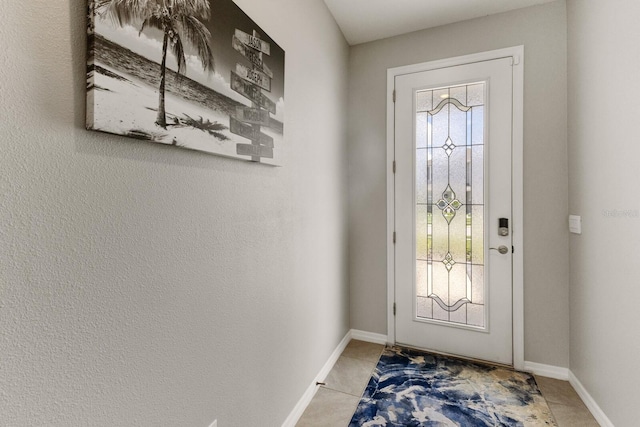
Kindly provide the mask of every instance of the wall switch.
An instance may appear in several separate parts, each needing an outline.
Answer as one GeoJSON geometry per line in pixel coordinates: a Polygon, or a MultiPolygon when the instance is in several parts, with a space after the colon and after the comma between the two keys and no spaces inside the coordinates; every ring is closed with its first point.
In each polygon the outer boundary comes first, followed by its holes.
{"type": "Polygon", "coordinates": [[[582,234],[581,227],[581,216],[571,215],[569,217],[569,229],[571,233],[578,234],[582,234]]]}
{"type": "Polygon", "coordinates": [[[213,421],[209,427],[217,427],[217,419],[213,421]]]}

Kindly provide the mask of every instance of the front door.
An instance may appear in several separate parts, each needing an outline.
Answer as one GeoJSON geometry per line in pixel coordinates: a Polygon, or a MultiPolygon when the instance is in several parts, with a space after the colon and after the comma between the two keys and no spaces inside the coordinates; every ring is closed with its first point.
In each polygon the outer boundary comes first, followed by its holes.
{"type": "Polygon", "coordinates": [[[512,324],[512,246],[511,225],[512,213],[511,164],[512,130],[512,57],[395,76],[395,157],[397,169],[395,177],[395,300],[396,304],[395,335],[398,344],[509,365],[513,365],[512,324]]]}

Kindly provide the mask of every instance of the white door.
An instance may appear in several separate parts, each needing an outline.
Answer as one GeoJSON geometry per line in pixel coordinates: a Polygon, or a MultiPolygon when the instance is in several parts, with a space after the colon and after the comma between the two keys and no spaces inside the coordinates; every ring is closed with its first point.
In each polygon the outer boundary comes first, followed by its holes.
{"type": "Polygon", "coordinates": [[[395,177],[395,301],[396,305],[395,336],[398,344],[505,364],[513,365],[512,324],[512,243],[511,230],[512,208],[511,170],[512,114],[512,57],[396,76],[395,131],[395,157],[397,169],[395,177]]]}

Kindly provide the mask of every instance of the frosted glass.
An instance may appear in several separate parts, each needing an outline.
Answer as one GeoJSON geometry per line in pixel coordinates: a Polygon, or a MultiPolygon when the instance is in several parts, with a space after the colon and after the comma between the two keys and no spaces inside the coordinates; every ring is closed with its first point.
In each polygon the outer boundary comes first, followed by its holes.
{"type": "Polygon", "coordinates": [[[467,105],[467,93],[466,84],[465,86],[451,87],[450,90],[450,94],[449,92],[450,97],[458,100],[463,105],[467,105]]]}
{"type": "Polygon", "coordinates": [[[432,230],[432,248],[434,261],[440,261],[444,260],[448,250],[449,238],[448,225],[440,210],[436,207],[432,216],[433,225],[432,230]]]}
{"type": "Polygon", "coordinates": [[[468,86],[464,85],[417,93],[416,134],[416,235],[416,309],[419,317],[475,326],[483,326],[485,317],[484,254],[484,83],[468,86]]]}
{"type": "Polygon", "coordinates": [[[423,318],[432,319],[433,315],[432,307],[433,303],[431,299],[422,297],[417,297],[417,316],[423,318]]]}
{"type": "Polygon", "coordinates": [[[472,145],[472,111],[470,108],[470,110],[466,112],[466,140],[465,144],[469,146],[472,145]]]}
{"type": "Polygon", "coordinates": [[[433,215],[432,210],[433,206],[428,204],[427,209],[427,235],[428,255],[427,259],[431,261],[433,258],[433,215]]]}
{"type": "Polygon", "coordinates": [[[466,269],[466,265],[460,263],[455,265],[454,265],[450,272],[449,277],[449,300],[448,305],[452,306],[462,299],[467,297],[466,269]]]}
{"type": "Polygon", "coordinates": [[[438,304],[434,303],[433,306],[433,319],[435,320],[448,321],[449,319],[449,312],[441,308],[438,304]]]}
{"type": "Polygon", "coordinates": [[[455,323],[463,324],[467,324],[467,314],[466,305],[464,305],[455,311],[450,313],[450,317],[449,321],[455,323]]]}
{"type": "Polygon", "coordinates": [[[484,107],[479,106],[471,108],[472,122],[472,145],[480,145],[484,143],[484,107]]]}
{"type": "Polygon", "coordinates": [[[428,113],[424,112],[425,113],[418,113],[416,116],[416,148],[422,148],[427,146],[428,117],[428,113]]]}
{"type": "MultiPolygon", "coordinates": [[[[433,202],[434,195],[433,186],[433,149],[428,147],[427,152],[427,202],[430,206],[433,202]]],[[[431,205],[430,210],[431,212],[431,205]]]]}
{"type": "Polygon", "coordinates": [[[484,267],[475,265],[472,268],[472,277],[471,281],[472,285],[472,294],[471,301],[476,304],[484,304],[485,301],[484,296],[484,267]]]}
{"type": "Polygon", "coordinates": [[[469,325],[481,327],[485,326],[484,318],[485,318],[485,305],[467,304],[467,324],[469,325]]]}
{"type": "Polygon", "coordinates": [[[473,174],[472,173],[472,168],[473,150],[471,146],[469,146],[464,148],[465,154],[466,167],[465,170],[465,204],[471,204],[472,199],[471,194],[473,189],[472,186],[473,182],[472,181],[473,174]]]}
{"type": "Polygon", "coordinates": [[[467,262],[472,262],[472,224],[473,220],[472,215],[472,206],[467,204],[466,208],[465,223],[465,244],[466,256],[465,258],[467,262]]]}
{"type": "Polygon", "coordinates": [[[454,104],[450,104],[441,112],[445,112],[446,110],[450,110],[450,130],[449,135],[454,144],[458,147],[466,146],[467,134],[467,113],[459,110],[454,104]]]}
{"type": "Polygon", "coordinates": [[[433,149],[432,152],[433,159],[432,160],[432,170],[431,168],[433,191],[433,203],[436,203],[443,198],[443,194],[447,188],[449,183],[449,175],[448,171],[449,159],[444,150],[440,149],[433,149]]]}
{"type": "Polygon", "coordinates": [[[471,204],[480,205],[484,203],[484,146],[473,146],[471,149],[471,164],[472,184],[471,189],[472,195],[471,200],[471,204]]]}
{"type": "Polygon", "coordinates": [[[439,297],[444,303],[448,304],[449,282],[449,273],[448,271],[442,262],[434,262],[432,266],[432,275],[433,273],[432,290],[433,294],[439,297]]]}
{"type": "Polygon", "coordinates": [[[427,220],[428,214],[426,205],[416,205],[416,255],[417,259],[426,261],[428,258],[428,238],[427,234],[428,230],[428,225],[427,220]]]}
{"type": "Polygon", "coordinates": [[[416,191],[416,203],[428,203],[427,184],[427,171],[428,173],[427,160],[428,154],[427,149],[416,149],[416,181],[415,185],[416,191]]]}
{"type": "Polygon", "coordinates": [[[481,83],[467,86],[467,99],[466,106],[476,106],[484,104],[484,89],[485,83],[481,83]]]}
{"type": "Polygon", "coordinates": [[[443,146],[449,136],[448,130],[449,122],[448,112],[447,108],[443,108],[439,113],[434,116],[431,116],[432,124],[432,137],[431,144],[435,147],[439,148],[443,146]]]}
{"type": "Polygon", "coordinates": [[[417,93],[416,98],[416,104],[418,112],[425,112],[433,109],[432,97],[433,91],[422,91],[417,93]]]}
{"type": "Polygon", "coordinates": [[[466,260],[466,216],[462,210],[460,210],[449,225],[449,250],[456,263],[464,263],[466,260]]]}
{"type": "Polygon", "coordinates": [[[482,265],[484,264],[484,206],[474,206],[472,210],[472,260],[473,264],[482,265]]]}
{"type": "Polygon", "coordinates": [[[456,193],[456,198],[463,204],[467,203],[466,197],[467,183],[467,150],[463,147],[455,149],[451,154],[449,163],[450,165],[449,177],[452,190],[456,193]]]}
{"type": "Polygon", "coordinates": [[[435,89],[433,92],[433,109],[434,109],[445,99],[449,96],[449,88],[443,88],[439,89],[435,89]]]}
{"type": "Polygon", "coordinates": [[[418,297],[429,297],[428,290],[428,262],[424,261],[418,260],[416,264],[416,292],[418,297]]]}

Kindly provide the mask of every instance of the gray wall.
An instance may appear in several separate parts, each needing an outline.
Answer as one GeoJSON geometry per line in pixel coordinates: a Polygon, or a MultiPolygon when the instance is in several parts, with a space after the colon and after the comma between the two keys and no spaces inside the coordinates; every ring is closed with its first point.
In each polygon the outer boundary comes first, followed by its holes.
{"type": "Polygon", "coordinates": [[[640,288],[637,269],[640,251],[640,175],[638,133],[638,116],[640,53],[638,46],[640,35],[637,19],[640,14],[640,3],[636,0],[618,0],[610,2],[598,2],[569,0],[568,4],[569,98],[570,212],[583,217],[583,234],[570,236],[571,283],[571,369],[615,426],[638,426],[637,402],[640,373],[636,368],[640,357],[640,341],[638,337],[640,288]]]}
{"type": "Polygon", "coordinates": [[[349,215],[351,306],[351,324],[353,328],[386,334],[386,180],[386,72],[388,68],[518,45],[525,45],[525,129],[524,168],[525,190],[525,360],[565,367],[569,364],[568,235],[566,221],[568,210],[567,191],[568,187],[566,125],[566,6],[562,1],[458,23],[352,47],[350,59],[349,122],[349,215]]]}
{"type": "Polygon", "coordinates": [[[84,131],[85,0],[3,0],[0,4],[0,64],[0,341],[0,424],[4,426],[207,426],[217,417],[220,426],[280,425],[348,330],[346,123],[348,46],[322,0],[237,1],[286,51],[286,143],[287,167],[275,168],[101,134],[84,131]]]}

